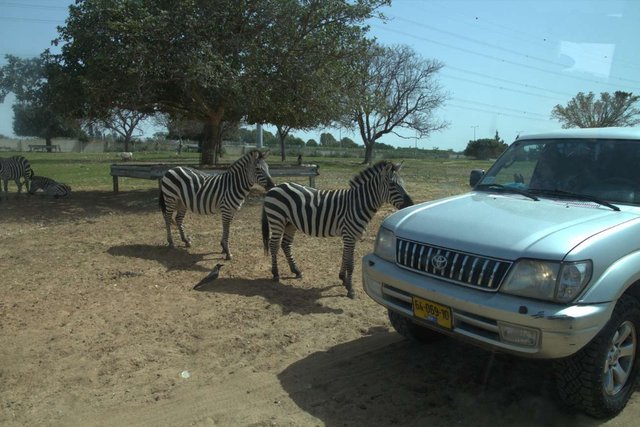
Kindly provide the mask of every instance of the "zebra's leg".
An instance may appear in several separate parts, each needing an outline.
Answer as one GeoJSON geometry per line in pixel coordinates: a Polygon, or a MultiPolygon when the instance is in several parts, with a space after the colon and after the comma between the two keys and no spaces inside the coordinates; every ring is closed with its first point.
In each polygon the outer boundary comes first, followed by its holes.
{"type": "Polygon", "coordinates": [[[186,235],[184,225],[184,220],[187,210],[185,206],[180,206],[176,211],[176,215],[175,219],[177,227],[179,231],[181,239],[185,244],[186,247],[191,247],[191,242],[190,238],[186,235]]]}
{"type": "Polygon", "coordinates": [[[23,185],[21,180],[19,176],[16,180],[15,178],[15,182],[18,189],[18,191],[17,195],[19,196],[21,194],[22,186],[23,185]]]}
{"type": "Polygon", "coordinates": [[[280,246],[280,242],[282,238],[281,232],[277,232],[272,229],[271,236],[269,240],[269,248],[271,256],[272,264],[272,271],[273,281],[279,281],[280,277],[278,267],[278,251],[280,246]]]}
{"type": "Polygon", "coordinates": [[[227,260],[232,260],[232,255],[230,251],[229,245],[230,225],[234,215],[234,211],[228,211],[224,209],[222,211],[222,224],[223,230],[222,237],[220,242],[222,249],[222,253],[226,254],[225,259],[227,260]]]}
{"type": "Polygon", "coordinates": [[[344,277],[341,277],[343,284],[347,290],[347,296],[350,298],[355,298],[355,293],[353,289],[352,282],[352,275],[354,267],[354,261],[355,241],[353,238],[346,236],[348,237],[343,237],[343,248],[342,265],[344,270],[341,270],[341,274],[344,277]]]}
{"type": "Polygon", "coordinates": [[[286,258],[291,272],[295,274],[297,279],[302,278],[302,274],[295,261],[292,254],[292,246],[294,237],[296,230],[295,226],[291,223],[288,223],[285,227],[284,231],[284,235],[281,244],[281,246],[286,258]]]}
{"type": "Polygon", "coordinates": [[[168,244],[170,248],[174,248],[175,247],[171,232],[171,224],[173,220],[172,215],[173,217],[173,212],[168,210],[163,213],[165,224],[167,239],[168,244]]]}

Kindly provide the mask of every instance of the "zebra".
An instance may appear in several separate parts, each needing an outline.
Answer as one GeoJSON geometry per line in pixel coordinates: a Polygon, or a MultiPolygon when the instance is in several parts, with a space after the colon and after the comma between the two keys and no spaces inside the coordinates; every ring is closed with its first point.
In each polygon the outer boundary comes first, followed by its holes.
{"type": "Polygon", "coordinates": [[[179,231],[181,239],[188,248],[192,245],[190,239],[185,233],[183,223],[187,210],[200,214],[212,214],[217,209],[221,210],[223,231],[220,243],[227,260],[231,260],[232,256],[229,247],[229,228],[234,215],[241,207],[252,186],[257,183],[268,190],[274,186],[265,158],[269,152],[262,153],[258,150],[251,150],[236,161],[225,172],[215,175],[211,175],[186,167],[176,167],[168,170],[161,179],[159,205],[164,217],[169,247],[175,247],[171,234],[171,223],[175,212],[175,222],[179,231]]]}
{"type": "Polygon", "coordinates": [[[29,180],[33,177],[34,173],[28,160],[22,156],[13,156],[8,158],[0,158],[0,177],[3,181],[3,186],[5,195],[8,196],[8,183],[9,179],[14,180],[18,188],[18,194],[21,193],[23,183],[21,178],[24,178],[24,183],[26,186],[27,191],[29,191],[29,180]]]}
{"type": "Polygon", "coordinates": [[[47,177],[39,176],[33,176],[30,185],[29,194],[33,194],[40,189],[42,189],[46,195],[51,196],[55,198],[61,198],[66,197],[70,194],[71,190],[70,186],[63,183],[59,183],[52,179],[47,177]]]}
{"type": "Polygon", "coordinates": [[[343,253],[339,276],[347,290],[347,296],[351,298],[355,296],[352,286],[352,276],[354,265],[354,251],[357,240],[361,238],[369,222],[380,207],[385,203],[390,203],[399,209],[411,206],[413,201],[406,191],[398,174],[403,165],[381,160],[350,179],[350,189],[320,190],[294,183],[283,183],[267,191],[262,210],[262,233],[265,255],[271,254],[273,281],[280,281],[277,260],[278,246],[282,248],[291,271],[299,279],[303,276],[292,255],[292,245],[295,232],[299,230],[308,235],[319,237],[342,237],[343,245],[343,253]]]}

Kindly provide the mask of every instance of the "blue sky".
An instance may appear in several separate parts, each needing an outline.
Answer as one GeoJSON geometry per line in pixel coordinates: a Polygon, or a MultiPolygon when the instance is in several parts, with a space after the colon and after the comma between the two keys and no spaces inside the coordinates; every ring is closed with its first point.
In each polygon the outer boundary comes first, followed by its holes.
{"type": "MultiPolygon", "coordinates": [[[[436,115],[451,124],[447,130],[433,134],[428,138],[416,140],[410,131],[402,132],[407,139],[387,136],[381,141],[398,146],[463,150],[470,139],[494,137],[496,129],[508,144],[519,134],[558,129],[561,125],[549,117],[555,104],[564,105],[579,92],[610,92],[621,90],[640,94],[640,55],[637,47],[640,36],[640,0],[578,0],[574,1],[476,0],[398,0],[383,10],[390,22],[371,21],[371,34],[385,45],[402,44],[410,46],[425,59],[437,59],[445,64],[437,79],[451,98],[436,115]]],[[[39,55],[57,35],[56,26],[64,24],[70,0],[0,0],[0,64],[4,64],[4,54],[11,54],[26,58],[39,55]]],[[[12,97],[8,97],[0,107],[0,134],[12,136],[12,97]]],[[[318,139],[323,129],[311,132],[294,132],[298,137],[318,139]]],[[[348,136],[361,144],[355,132],[329,130],[336,136],[348,136]]]]}

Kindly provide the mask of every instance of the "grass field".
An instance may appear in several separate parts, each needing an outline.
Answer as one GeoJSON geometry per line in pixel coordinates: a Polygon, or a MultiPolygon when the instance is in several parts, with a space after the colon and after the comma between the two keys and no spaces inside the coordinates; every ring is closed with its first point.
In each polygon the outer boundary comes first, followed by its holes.
{"type": "MultiPolygon", "coordinates": [[[[16,153],[8,152],[2,156],[23,155],[30,161],[36,175],[46,176],[70,185],[74,191],[107,191],[112,189],[112,180],[108,170],[111,163],[121,162],[116,153],[16,153]]],[[[401,174],[409,192],[416,200],[428,200],[458,194],[468,190],[468,182],[469,172],[475,168],[487,169],[491,163],[486,161],[458,159],[406,159],[404,168],[401,174]]],[[[312,163],[320,166],[320,175],[317,180],[318,187],[324,189],[345,188],[349,179],[364,167],[353,158],[342,158],[310,157],[304,159],[305,163],[312,163]]],[[[184,153],[179,156],[172,152],[135,152],[135,162],[151,162],[160,163],[165,162],[191,164],[198,163],[199,153],[184,153]]],[[[152,181],[129,178],[120,178],[122,191],[154,188],[157,184],[152,181]]],[[[269,165],[292,164],[296,160],[292,158],[282,162],[277,154],[273,153],[268,158],[269,165]]],[[[224,157],[225,162],[231,162],[236,158],[224,157]]],[[[307,182],[306,178],[300,178],[301,183],[307,182]]]]}

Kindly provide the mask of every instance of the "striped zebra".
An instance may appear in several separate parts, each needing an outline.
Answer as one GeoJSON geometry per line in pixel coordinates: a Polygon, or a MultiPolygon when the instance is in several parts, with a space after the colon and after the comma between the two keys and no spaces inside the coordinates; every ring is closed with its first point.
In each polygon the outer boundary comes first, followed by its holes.
{"type": "Polygon", "coordinates": [[[269,169],[265,159],[267,153],[263,153],[258,150],[251,150],[236,161],[224,172],[216,175],[211,175],[186,167],[176,167],[167,171],[161,180],[161,184],[159,202],[165,221],[168,245],[174,247],[171,231],[171,224],[175,211],[175,221],[182,240],[186,246],[190,248],[190,239],[186,236],[183,223],[187,210],[200,214],[213,214],[215,210],[220,210],[222,214],[222,223],[223,231],[220,243],[227,260],[232,258],[228,242],[230,224],[235,214],[241,207],[252,186],[257,183],[267,189],[272,188],[274,184],[269,173],[269,169]]]}
{"type": "Polygon", "coordinates": [[[44,194],[56,198],[61,198],[66,197],[71,193],[71,189],[68,185],[63,183],[59,183],[52,179],[47,177],[39,176],[33,176],[30,185],[29,194],[33,194],[37,191],[41,189],[43,190],[44,194]]]}
{"type": "Polygon", "coordinates": [[[3,181],[4,194],[8,197],[8,182],[10,179],[15,181],[18,188],[18,194],[21,193],[23,183],[22,178],[26,187],[27,191],[29,191],[29,180],[33,177],[34,173],[28,160],[22,156],[13,156],[9,158],[0,158],[0,177],[3,181]]]}
{"type": "Polygon", "coordinates": [[[402,166],[388,161],[382,161],[362,171],[350,180],[350,189],[319,190],[294,183],[283,183],[266,192],[262,213],[262,232],[265,254],[271,253],[273,280],[279,281],[279,274],[277,262],[278,247],[282,248],[291,271],[299,279],[303,276],[292,255],[292,245],[295,232],[299,230],[308,235],[320,237],[328,237],[341,236],[343,241],[343,254],[339,277],[346,289],[348,297],[353,298],[352,277],[354,265],[354,251],[357,240],[361,238],[368,224],[378,209],[385,203],[390,203],[399,209],[412,205],[413,201],[404,188],[398,174],[402,166]]]}

